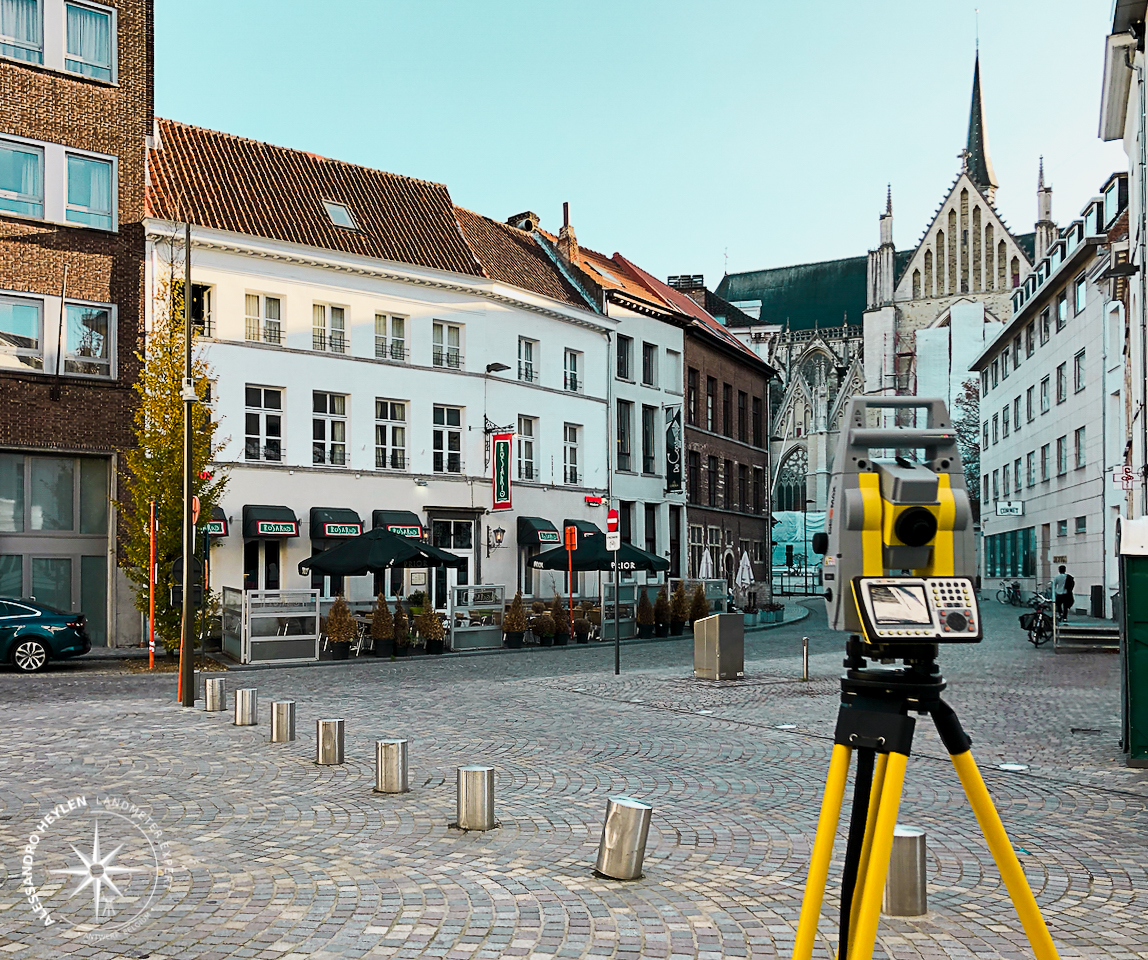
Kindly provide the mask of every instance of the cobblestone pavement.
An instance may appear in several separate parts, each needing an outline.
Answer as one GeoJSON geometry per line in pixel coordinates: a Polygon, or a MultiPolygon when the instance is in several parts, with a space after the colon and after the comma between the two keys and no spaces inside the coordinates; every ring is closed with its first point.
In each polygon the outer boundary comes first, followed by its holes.
{"type": "MultiPolygon", "coordinates": [[[[326,958],[789,957],[836,715],[842,637],[825,630],[820,609],[808,621],[747,638],[747,680],[714,684],[692,680],[690,640],[624,647],[622,677],[614,678],[610,646],[548,650],[517,655],[371,663],[229,674],[227,685],[258,688],[261,724],[236,728],[229,715],[186,710],[172,702],[172,678],[123,673],[113,664],[61,664],[39,677],[0,674],[0,952],[13,957],[326,958]],[[117,901],[118,916],[93,925],[89,890],[69,901],[73,876],[37,877],[39,893],[58,922],[47,928],[34,917],[20,886],[23,850],[47,811],[78,796],[118,797],[147,809],[171,848],[170,880],[137,930],[121,929],[134,903],[117,901]],[[624,884],[592,874],[606,797],[622,791],[654,804],[644,879],[624,884]],[[479,834],[453,830],[455,766],[482,761],[496,767],[499,829],[479,834]],[[396,736],[410,739],[412,792],[397,798],[373,793],[373,740],[396,736]],[[347,718],[347,763],[339,768],[314,765],[315,718],[347,718]],[[273,698],[297,700],[299,740],[269,744],[268,707],[273,698]],[[800,680],[801,634],[811,636],[811,682],[800,680]]],[[[985,603],[990,636],[982,645],[943,650],[949,696],[974,741],[973,749],[1063,957],[1148,958],[1148,771],[1126,769],[1119,756],[1119,676],[1116,656],[1057,654],[1025,643],[1012,609],[985,603]],[[1027,764],[1021,773],[998,770],[1001,761],[1027,764]]],[[[920,723],[899,819],[928,829],[929,915],[881,921],[877,955],[889,958],[1015,958],[1032,955],[938,739],[926,722],[920,723]]],[[[91,847],[77,814],[67,813],[44,830],[44,848],[91,847]]],[[[833,956],[842,828],[815,955],[833,956]]]]}

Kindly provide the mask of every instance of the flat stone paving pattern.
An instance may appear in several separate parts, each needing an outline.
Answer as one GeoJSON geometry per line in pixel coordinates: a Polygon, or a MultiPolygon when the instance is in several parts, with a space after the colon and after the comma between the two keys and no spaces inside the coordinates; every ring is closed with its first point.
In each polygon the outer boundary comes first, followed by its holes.
{"type": "MultiPolygon", "coordinates": [[[[693,680],[691,639],[624,646],[621,678],[616,678],[610,645],[432,660],[387,661],[227,674],[228,688],[259,689],[259,726],[235,727],[232,712],[211,714],[173,704],[173,678],[128,674],[114,662],[76,661],[31,678],[0,671],[0,953],[11,957],[290,958],[659,958],[790,957],[835,721],[844,636],[828,632],[817,607],[804,623],[747,636],[747,679],[736,683],[693,680]],[[101,927],[36,922],[19,886],[22,850],[46,811],[78,794],[118,796],[148,809],[172,846],[172,882],[140,929],[99,942],[83,934],[101,927]],[[643,879],[625,884],[592,874],[607,796],[615,792],[642,798],[654,806],[643,879]],[[476,761],[495,766],[499,829],[481,834],[453,830],[456,766],[476,761]],[[411,792],[399,797],[373,794],[375,739],[409,738],[411,792]],[[346,765],[315,766],[315,718],[346,717],[346,765]],[[269,709],[274,698],[297,701],[298,741],[270,745],[269,709]],[[811,636],[811,682],[800,682],[800,636],[811,636]]],[[[1127,769],[1119,755],[1119,658],[1032,649],[1015,622],[1020,610],[984,603],[989,638],[982,645],[943,648],[941,661],[955,706],[1062,957],[1148,958],[1148,771],[1127,769]],[[1023,773],[1000,771],[1001,761],[1028,764],[1023,773]]],[[[929,915],[913,919],[881,918],[875,956],[890,958],[1018,958],[1032,955],[952,769],[927,718],[920,719],[899,820],[928,830],[929,915]]],[[[848,793],[814,956],[833,956],[848,793]]],[[[57,914],[82,920],[81,897],[65,901],[72,879],[40,890],[57,914]]]]}

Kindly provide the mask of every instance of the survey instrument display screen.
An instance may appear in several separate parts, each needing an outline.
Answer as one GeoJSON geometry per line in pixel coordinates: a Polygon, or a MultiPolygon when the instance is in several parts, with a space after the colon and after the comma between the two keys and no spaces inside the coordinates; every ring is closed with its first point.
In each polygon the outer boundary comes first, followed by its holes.
{"type": "Polygon", "coordinates": [[[878,626],[895,625],[911,625],[930,626],[934,621],[926,599],[925,587],[920,584],[890,585],[885,583],[871,586],[869,594],[872,605],[874,621],[878,626]]]}

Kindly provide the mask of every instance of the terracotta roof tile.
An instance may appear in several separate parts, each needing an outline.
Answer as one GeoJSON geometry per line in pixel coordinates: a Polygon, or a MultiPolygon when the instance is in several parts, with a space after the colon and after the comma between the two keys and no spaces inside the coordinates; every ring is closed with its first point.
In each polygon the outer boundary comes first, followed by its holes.
{"type": "Polygon", "coordinates": [[[150,151],[148,201],[151,216],[232,232],[474,276],[484,276],[483,269],[464,239],[447,187],[163,119],[160,120],[161,149],[150,151]],[[324,199],[347,205],[359,229],[340,228],[331,223],[322,204],[324,199]]]}
{"type": "Polygon", "coordinates": [[[541,249],[531,234],[456,206],[454,210],[464,235],[487,277],[578,307],[587,308],[587,302],[569,282],[551,260],[541,249]]]}

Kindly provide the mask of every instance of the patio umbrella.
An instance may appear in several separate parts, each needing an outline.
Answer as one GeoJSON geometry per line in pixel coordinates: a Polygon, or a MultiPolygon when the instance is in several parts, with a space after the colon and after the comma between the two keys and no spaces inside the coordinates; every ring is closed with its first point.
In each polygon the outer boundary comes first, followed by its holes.
{"type": "Polygon", "coordinates": [[[698,574],[698,579],[705,580],[710,579],[714,579],[714,567],[712,557],[708,547],[703,550],[703,555],[698,574]]]}
{"type": "Polygon", "coordinates": [[[310,570],[329,575],[358,576],[394,567],[405,568],[439,567],[461,567],[467,561],[463,558],[425,543],[392,533],[383,528],[376,528],[299,563],[299,573],[304,576],[310,570]]]}
{"type": "MultiPolygon", "coordinates": [[[[592,535],[579,536],[577,549],[573,550],[572,565],[573,571],[614,570],[614,553],[606,550],[604,534],[592,535]]],[[[668,571],[670,561],[623,542],[618,552],[618,566],[619,570],[668,571]]],[[[570,560],[564,546],[540,554],[531,560],[531,566],[538,569],[567,570],[570,560]]]]}
{"type": "Polygon", "coordinates": [[[735,579],[736,584],[743,588],[747,587],[754,582],[751,563],[747,552],[743,550],[735,579]]]}

